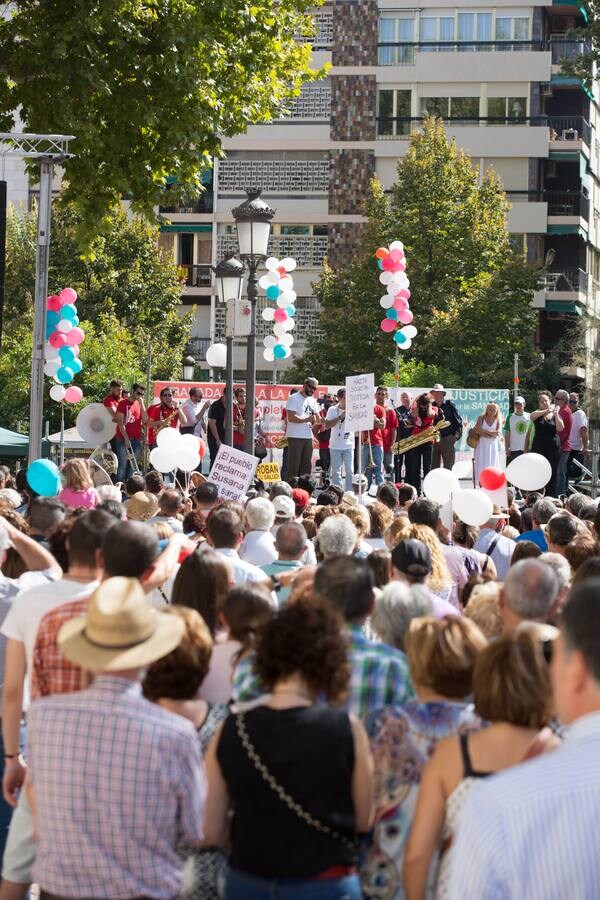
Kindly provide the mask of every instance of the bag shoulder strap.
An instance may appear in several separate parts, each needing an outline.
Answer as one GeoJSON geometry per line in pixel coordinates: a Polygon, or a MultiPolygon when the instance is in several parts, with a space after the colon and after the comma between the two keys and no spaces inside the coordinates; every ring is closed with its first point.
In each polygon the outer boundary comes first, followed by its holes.
{"type": "Polygon", "coordinates": [[[317,819],[308,812],[288,794],[282,786],[269,771],[257,752],[248,735],[243,714],[237,714],[236,719],[236,727],[238,735],[250,759],[254,766],[271,789],[294,814],[312,828],[340,842],[353,852],[356,851],[356,843],[334,829],[317,819]]]}
{"type": "Polygon", "coordinates": [[[495,536],[490,543],[486,552],[486,556],[491,558],[492,554],[496,547],[501,536],[498,532],[495,536]]]}

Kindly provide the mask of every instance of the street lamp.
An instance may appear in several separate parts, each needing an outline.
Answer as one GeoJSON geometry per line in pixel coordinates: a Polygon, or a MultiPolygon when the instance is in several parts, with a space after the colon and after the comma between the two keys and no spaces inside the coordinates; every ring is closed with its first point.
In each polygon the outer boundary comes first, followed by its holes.
{"type": "Polygon", "coordinates": [[[275,213],[260,197],[261,189],[251,189],[246,191],[248,199],[232,211],[236,224],[240,258],[248,267],[248,299],[251,305],[251,321],[250,332],[247,338],[246,391],[247,396],[246,417],[247,426],[245,432],[244,449],[247,454],[254,454],[254,415],[256,368],[256,305],[258,297],[258,288],[257,269],[260,262],[267,257],[271,228],[271,221],[275,213]],[[248,415],[248,405],[250,405],[250,419],[248,415]]]}
{"type": "Polygon", "coordinates": [[[184,381],[190,381],[194,380],[195,366],[196,362],[193,356],[187,354],[182,361],[182,372],[184,381]]]}
{"type": "MultiPolygon", "coordinates": [[[[245,270],[243,264],[235,256],[231,255],[220,262],[213,268],[219,302],[224,304],[237,303],[241,299],[243,281],[245,270]]],[[[225,444],[233,446],[233,332],[228,328],[226,332],[226,345],[227,349],[226,362],[226,413],[225,444]]]]}

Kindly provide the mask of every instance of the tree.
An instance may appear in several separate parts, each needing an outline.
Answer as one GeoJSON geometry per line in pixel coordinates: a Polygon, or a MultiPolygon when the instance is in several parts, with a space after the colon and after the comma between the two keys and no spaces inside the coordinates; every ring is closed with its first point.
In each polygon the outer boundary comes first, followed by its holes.
{"type": "MultiPolygon", "coordinates": [[[[84,370],[74,381],[84,390],[84,404],[100,399],[111,378],[119,377],[128,382],[145,379],[146,357],[150,344],[153,352],[152,378],[166,379],[178,377],[193,314],[179,315],[180,289],[177,266],[157,246],[157,229],[138,218],[130,219],[121,207],[110,213],[107,230],[93,241],[85,258],[78,253],[76,237],[79,219],[71,206],[62,206],[54,217],[49,285],[52,292],[68,286],[79,292],[78,309],[86,337],[81,350],[84,370]]],[[[0,365],[0,392],[4,398],[0,424],[23,429],[28,417],[33,320],[36,219],[35,212],[21,217],[13,211],[8,218],[5,327],[0,365]]],[[[45,408],[53,428],[58,425],[58,405],[50,401],[45,408]]],[[[67,423],[72,424],[78,408],[68,406],[67,423]]]]}
{"type": "Polygon", "coordinates": [[[310,45],[296,42],[297,33],[310,34],[313,21],[307,11],[316,4],[307,0],[210,0],[97,0],[20,0],[0,13],[0,131],[13,128],[17,108],[25,130],[38,133],[73,134],[75,156],[65,163],[65,197],[79,209],[81,234],[89,239],[122,197],[130,197],[135,210],[151,217],[160,199],[167,175],[177,176],[182,192],[197,193],[200,188],[200,173],[221,150],[221,138],[243,132],[249,124],[276,119],[305,82],[316,76],[310,69],[310,45]]]}
{"type": "Polygon", "coordinates": [[[410,349],[400,355],[447,373],[449,381],[492,386],[511,383],[513,354],[518,351],[527,363],[532,360],[535,315],[530,303],[539,277],[511,247],[506,221],[508,206],[499,178],[489,170],[481,182],[468,157],[447,138],[442,120],[426,117],[421,131],[412,135],[408,154],[398,162],[397,179],[388,199],[378,181],[373,182],[364,207],[368,220],[362,239],[362,251],[341,271],[325,270],[314,290],[323,307],[320,323],[326,337],[310,338],[306,355],[294,367],[293,375],[310,370],[331,382],[355,371],[375,371],[378,378],[391,369],[395,346],[391,336],[380,331],[380,323],[385,314],[378,301],[384,290],[379,282],[374,250],[399,238],[405,245],[411,294],[410,301],[418,333],[410,349]]]}

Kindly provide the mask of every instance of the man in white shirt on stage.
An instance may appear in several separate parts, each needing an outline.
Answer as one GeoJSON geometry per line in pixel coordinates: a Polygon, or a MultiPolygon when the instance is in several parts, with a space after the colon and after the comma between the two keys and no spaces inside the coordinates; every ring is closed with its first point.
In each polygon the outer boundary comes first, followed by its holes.
{"type": "Polygon", "coordinates": [[[197,387],[193,387],[189,389],[189,398],[182,404],[181,411],[184,417],[180,430],[181,434],[195,434],[201,437],[202,427],[202,421],[205,413],[210,405],[210,401],[207,401],[202,405],[203,393],[201,389],[197,387]]]}
{"type": "Polygon", "coordinates": [[[287,464],[287,477],[288,483],[297,476],[310,474],[312,466],[313,440],[312,427],[321,422],[319,406],[314,396],[318,388],[317,378],[307,377],[301,390],[295,394],[289,396],[286,406],[287,422],[288,453],[287,464]]]}

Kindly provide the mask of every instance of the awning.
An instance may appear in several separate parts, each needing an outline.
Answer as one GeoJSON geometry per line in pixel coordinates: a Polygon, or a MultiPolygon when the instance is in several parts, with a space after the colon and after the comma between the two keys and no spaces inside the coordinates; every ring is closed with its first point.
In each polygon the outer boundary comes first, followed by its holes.
{"type": "Polygon", "coordinates": [[[581,237],[585,240],[587,240],[587,233],[584,229],[577,225],[563,224],[565,225],[547,225],[547,233],[554,235],[564,235],[575,234],[581,237]]]}
{"type": "Polygon", "coordinates": [[[582,315],[582,309],[576,302],[560,301],[555,301],[547,300],[546,305],[546,312],[561,312],[573,314],[580,316],[582,315]]]}
{"type": "Polygon", "coordinates": [[[29,441],[28,437],[4,428],[0,428],[0,458],[22,458],[26,457],[28,453],[29,441]]]}
{"type": "Polygon", "coordinates": [[[160,226],[160,232],[167,232],[190,233],[208,232],[212,232],[212,224],[197,224],[191,223],[179,222],[175,223],[165,224],[160,226]]]}

